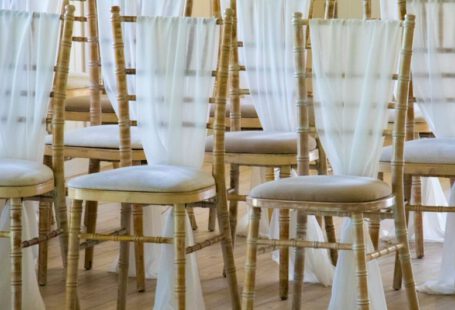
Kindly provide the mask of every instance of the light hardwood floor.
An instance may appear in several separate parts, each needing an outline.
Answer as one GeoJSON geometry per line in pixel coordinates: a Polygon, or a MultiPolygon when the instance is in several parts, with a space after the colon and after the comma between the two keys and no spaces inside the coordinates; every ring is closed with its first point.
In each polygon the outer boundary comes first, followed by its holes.
{"type": "MultiPolygon", "coordinates": [[[[84,271],[81,263],[79,282],[79,293],[81,300],[81,309],[115,309],[117,289],[116,274],[108,272],[117,254],[118,248],[118,243],[104,243],[96,247],[94,268],[90,271],[84,271]]],[[[220,246],[214,245],[197,253],[205,301],[207,309],[231,309],[226,284],[222,276],[222,262],[220,246]]],[[[259,256],[256,292],[256,309],[289,309],[290,301],[280,301],[278,297],[278,265],[272,261],[270,253],[259,256]]],[[[58,310],[63,309],[64,301],[64,277],[58,249],[58,242],[54,239],[51,243],[49,259],[49,277],[47,286],[40,288],[48,310],[58,310]]],[[[435,276],[438,271],[441,252],[442,248],[441,244],[426,243],[426,255],[422,260],[413,259],[414,269],[417,283],[435,276]]],[[[404,290],[394,291],[391,286],[391,282],[393,271],[393,256],[388,256],[380,260],[381,269],[389,310],[407,309],[404,290]]],[[[318,310],[327,308],[331,292],[330,288],[315,284],[305,284],[303,298],[304,309],[318,310]]],[[[147,291],[143,293],[136,293],[134,278],[130,278],[128,292],[128,309],[152,309],[156,280],[147,280],[147,291]]],[[[102,204],[99,209],[98,224],[100,231],[108,231],[118,227],[119,219],[119,206],[102,204]]],[[[433,296],[419,293],[422,309],[455,309],[455,296],[433,296]]],[[[243,282],[243,267],[245,256],[245,238],[239,237],[235,247],[235,255],[240,286],[243,282]]],[[[199,228],[195,235],[197,240],[207,234],[207,225],[208,211],[200,209],[196,211],[199,228]]],[[[241,184],[244,190],[249,186],[250,173],[248,168],[243,168],[241,175],[241,184]]],[[[241,207],[242,213],[245,208],[241,207]]]]}

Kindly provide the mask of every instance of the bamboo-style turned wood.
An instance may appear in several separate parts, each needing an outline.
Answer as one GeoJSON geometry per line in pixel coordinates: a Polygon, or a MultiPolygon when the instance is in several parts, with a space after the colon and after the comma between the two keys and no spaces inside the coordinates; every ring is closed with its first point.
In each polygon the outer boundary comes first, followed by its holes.
{"type": "Polygon", "coordinates": [[[326,0],[325,3],[325,9],[324,13],[325,19],[334,18],[336,17],[337,5],[337,1],[335,0],[326,0]]]}
{"type": "Polygon", "coordinates": [[[10,245],[11,273],[10,281],[11,289],[11,305],[12,309],[22,309],[22,244],[21,240],[22,236],[22,223],[21,219],[22,209],[22,200],[19,198],[13,198],[10,202],[10,245]]]}
{"type": "MultiPolygon", "coordinates": [[[[369,309],[369,302],[366,264],[367,260],[375,259],[384,255],[398,251],[404,278],[409,307],[413,309],[419,309],[419,303],[417,297],[410,259],[406,227],[406,221],[404,204],[403,175],[403,149],[405,133],[405,123],[409,90],[410,72],[410,66],[414,25],[414,16],[407,16],[403,25],[403,34],[398,78],[397,109],[398,113],[393,132],[393,146],[395,150],[392,162],[392,183],[394,198],[386,197],[377,201],[352,204],[348,203],[335,203],[312,201],[290,201],[250,198],[249,202],[253,207],[248,238],[246,270],[242,303],[245,309],[253,309],[257,245],[261,244],[285,247],[293,246],[297,247],[297,255],[295,263],[293,309],[299,309],[301,301],[301,284],[303,280],[304,252],[298,250],[308,247],[342,248],[346,250],[353,250],[356,263],[357,291],[357,309],[369,309]],[[350,213],[355,230],[355,239],[353,244],[343,244],[327,242],[326,244],[311,244],[311,241],[305,241],[306,214],[330,215],[341,211],[346,214],[350,213]],[[297,240],[290,240],[286,239],[258,241],[258,226],[260,213],[259,209],[264,207],[285,209],[292,208],[297,209],[297,240]],[[364,216],[382,217],[378,210],[391,208],[390,202],[394,204],[393,212],[398,243],[383,249],[366,254],[365,238],[363,228],[364,216]]],[[[299,73],[305,71],[305,64],[303,51],[305,47],[303,27],[308,27],[308,22],[303,20],[301,13],[295,13],[294,18],[295,31],[297,78],[299,90],[298,94],[299,110],[299,134],[308,135],[307,126],[308,120],[305,116],[304,103],[302,99],[306,98],[304,75],[299,73]]],[[[298,169],[299,173],[308,172],[308,161],[305,157],[300,160],[298,169]]]]}
{"type": "Polygon", "coordinates": [[[259,234],[259,225],[261,213],[261,208],[252,208],[249,219],[249,223],[247,241],[247,251],[245,265],[244,269],[245,274],[242,295],[242,309],[247,310],[252,310],[254,306],[254,292],[256,277],[257,246],[257,242],[259,234]]]}
{"type": "Polygon", "coordinates": [[[174,271],[176,275],[175,279],[174,290],[175,296],[177,300],[177,305],[178,309],[184,310],[186,305],[185,300],[186,285],[185,264],[186,257],[185,248],[186,250],[185,241],[185,205],[178,204],[174,206],[174,240],[173,240],[175,255],[175,271],[174,271]]]}
{"type": "Polygon", "coordinates": [[[57,69],[54,78],[54,83],[53,96],[51,102],[51,106],[54,112],[52,122],[52,165],[55,183],[54,196],[54,207],[58,226],[63,232],[60,236],[60,245],[64,265],[66,266],[66,257],[68,242],[68,234],[67,213],[65,192],[64,165],[64,158],[63,154],[64,142],[64,109],[65,91],[68,77],[70,54],[71,52],[74,16],[74,6],[67,6],[59,49],[57,69]]]}
{"type": "MultiPolygon", "coordinates": [[[[289,248],[281,248],[279,252],[280,267],[279,270],[279,295],[282,300],[286,300],[288,297],[289,269],[289,248]]],[[[279,233],[280,239],[289,239],[290,235],[290,216],[289,209],[279,209],[279,233]]],[[[280,178],[286,178],[290,176],[290,167],[280,167],[280,178]]]]}
{"type": "Polygon", "coordinates": [[[371,0],[362,0],[362,14],[364,19],[371,19],[371,0]]]}

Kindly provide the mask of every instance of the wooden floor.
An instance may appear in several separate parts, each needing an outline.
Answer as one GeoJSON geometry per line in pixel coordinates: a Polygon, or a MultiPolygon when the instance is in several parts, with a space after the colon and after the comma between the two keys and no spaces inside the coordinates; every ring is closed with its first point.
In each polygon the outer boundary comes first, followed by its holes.
{"type": "MultiPolygon", "coordinates": [[[[115,309],[115,303],[117,290],[116,275],[108,272],[118,251],[118,245],[114,243],[105,243],[96,247],[94,269],[86,272],[81,265],[79,294],[81,299],[81,309],[115,309]]],[[[198,260],[205,301],[207,309],[230,309],[230,303],[226,283],[221,274],[222,270],[222,260],[219,244],[198,252],[198,260]]],[[[289,309],[290,302],[278,299],[278,267],[271,259],[271,253],[259,256],[258,265],[256,300],[256,309],[289,309]]],[[[52,240],[50,249],[49,274],[47,286],[40,288],[48,310],[58,310],[63,309],[64,299],[64,278],[57,240],[52,240]]],[[[442,248],[441,244],[429,243],[426,246],[426,256],[421,260],[413,259],[414,269],[417,283],[434,277],[438,271],[441,252],[442,248]]],[[[407,309],[404,291],[394,291],[391,287],[391,281],[393,266],[393,257],[389,256],[380,260],[382,274],[389,309],[407,309]]],[[[304,308],[313,310],[326,309],[330,298],[331,288],[319,285],[305,284],[303,296],[304,308]]],[[[143,293],[136,293],[134,278],[130,278],[128,292],[128,309],[151,309],[153,305],[156,280],[147,280],[147,291],[143,293]]],[[[119,219],[119,208],[114,205],[102,205],[99,209],[98,226],[102,232],[118,227],[119,219]]],[[[433,296],[419,293],[422,309],[455,309],[455,296],[433,296]]],[[[245,256],[245,238],[239,237],[235,247],[235,255],[238,273],[239,285],[243,283],[243,267],[245,256]]],[[[201,238],[207,235],[207,224],[208,210],[196,210],[199,228],[195,236],[201,238]]],[[[242,169],[242,187],[246,188],[249,184],[249,169],[242,169]]]]}

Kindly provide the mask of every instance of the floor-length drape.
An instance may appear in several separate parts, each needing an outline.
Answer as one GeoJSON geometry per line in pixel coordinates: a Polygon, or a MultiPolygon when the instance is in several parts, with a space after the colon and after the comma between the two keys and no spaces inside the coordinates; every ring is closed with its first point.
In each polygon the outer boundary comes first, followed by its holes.
{"type": "MultiPolygon", "coordinates": [[[[0,15],[0,81],[0,159],[19,159],[31,161],[42,162],[44,153],[45,122],[53,78],[53,70],[56,59],[56,53],[59,30],[59,15],[1,10],[0,15]]],[[[28,294],[23,294],[23,309],[44,309],[44,304],[40,295],[36,277],[34,257],[32,248],[26,248],[23,253],[22,263],[23,269],[22,277],[23,289],[28,294]]],[[[0,279],[0,297],[2,307],[10,308],[10,281],[9,277],[10,263],[9,253],[10,243],[8,239],[0,239],[0,270],[4,271],[0,279]]],[[[37,228],[34,202],[23,202],[22,223],[24,240],[37,236],[37,228]]],[[[0,231],[9,230],[9,206],[7,202],[0,219],[0,231]]]]}
{"type": "MultiPolygon", "coordinates": [[[[395,21],[384,22],[351,20],[310,20],[310,29],[313,54],[313,84],[315,99],[314,104],[317,130],[323,147],[327,154],[335,175],[350,175],[376,178],[383,141],[383,133],[387,120],[387,105],[393,94],[393,85],[392,76],[397,63],[400,46],[400,23],[395,21]]],[[[329,309],[356,309],[357,280],[355,273],[355,260],[353,251],[340,251],[336,268],[329,309]]],[[[386,309],[386,305],[379,268],[377,261],[370,261],[367,266],[368,275],[369,295],[372,309],[386,309]]],[[[354,227],[350,219],[346,219],[342,229],[341,242],[354,242],[354,227]]],[[[367,249],[373,250],[371,241],[367,237],[367,249]]]]}
{"type": "MultiPolygon", "coordinates": [[[[138,22],[136,58],[137,66],[136,80],[138,128],[149,165],[167,165],[187,167],[200,170],[204,161],[206,130],[209,108],[208,104],[213,83],[212,72],[216,68],[218,44],[218,33],[215,19],[172,17],[139,17],[138,22]]],[[[154,309],[176,309],[175,300],[172,294],[175,280],[174,249],[173,245],[162,245],[157,288],[154,309]]],[[[187,255],[186,283],[187,295],[187,309],[204,309],[204,305],[195,253],[187,255]]],[[[172,213],[167,216],[164,236],[173,236],[173,218],[172,213]]],[[[186,233],[187,243],[192,244],[192,231],[187,217],[186,233]]]]}

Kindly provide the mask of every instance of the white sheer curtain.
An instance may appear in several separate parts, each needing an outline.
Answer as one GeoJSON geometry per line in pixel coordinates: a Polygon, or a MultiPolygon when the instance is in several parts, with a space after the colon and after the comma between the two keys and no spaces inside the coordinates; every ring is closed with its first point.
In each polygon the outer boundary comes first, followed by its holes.
{"type": "Polygon", "coordinates": [[[35,12],[58,13],[60,13],[63,2],[63,0],[0,0],[0,9],[15,10],[35,12]]]}
{"type": "MultiPolygon", "coordinates": [[[[400,24],[396,21],[383,22],[379,21],[339,20],[311,20],[310,25],[313,59],[315,106],[316,123],[321,141],[333,169],[334,175],[352,175],[376,178],[383,140],[382,134],[386,124],[387,103],[393,96],[393,82],[391,78],[397,63],[400,47],[400,24]]],[[[356,309],[356,283],[354,254],[350,251],[341,251],[336,268],[329,309],[356,309]]],[[[367,264],[369,292],[372,309],[386,309],[385,298],[378,263],[373,260],[367,264]]],[[[341,236],[341,242],[351,242],[355,239],[352,221],[346,219],[341,236]]],[[[368,239],[367,249],[372,250],[371,240],[368,239]]]]}
{"type": "MultiPolygon", "coordinates": [[[[455,113],[455,105],[453,101],[455,94],[453,79],[445,77],[446,73],[454,74],[455,70],[455,53],[446,51],[445,48],[451,49],[455,48],[455,38],[454,34],[455,26],[455,2],[427,1],[408,1],[407,6],[408,13],[416,15],[415,48],[412,65],[414,90],[418,104],[437,139],[442,138],[455,144],[455,125],[452,117],[455,113]]],[[[438,294],[455,294],[455,257],[454,253],[455,247],[455,238],[453,230],[455,223],[455,214],[449,213],[447,217],[443,254],[440,274],[436,280],[427,282],[417,288],[421,291],[438,294]]],[[[455,186],[450,193],[449,205],[455,205],[455,186]]]]}
{"type": "MultiPolygon", "coordinates": [[[[120,6],[122,15],[130,15],[135,16],[139,15],[146,16],[176,16],[183,15],[185,0],[104,0],[98,2],[98,19],[100,43],[101,65],[104,84],[109,99],[115,111],[118,112],[118,107],[116,95],[117,93],[115,73],[115,60],[113,48],[113,41],[111,19],[111,6],[120,6]]],[[[122,25],[125,44],[125,56],[128,67],[135,68],[135,49],[136,27],[135,23],[125,23],[122,25]]],[[[128,76],[128,86],[131,93],[135,92],[134,76],[128,76]]],[[[136,119],[136,115],[134,105],[130,106],[130,114],[132,119],[136,119]]]]}
{"type": "MultiPolygon", "coordinates": [[[[137,94],[138,127],[146,155],[149,164],[185,166],[200,169],[203,162],[205,149],[206,125],[208,117],[208,103],[213,83],[212,72],[216,67],[216,63],[218,31],[215,19],[172,17],[141,17],[138,21],[137,44],[136,54],[137,66],[136,86],[137,94]]],[[[168,244],[161,247],[161,255],[154,309],[176,309],[172,295],[174,278],[174,248],[168,244]]],[[[196,254],[187,255],[187,307],[193,309],[205,309],[197,266],[196,254]]],[[[173,236],[173,216],[168,214],[164,235],[173,236]]],[[[187,243],[192,243],[192,231],[187,218],[187,243]]]]}
{"type": "MultiPolygon", "coordinates": [[[[447,126],[453,126],[449,120],[450,112],[438,113],[437,110],[433,112],[422,99],[431,94],[437,94],[442,87],[445,91],[454,92],[446,85],[451,81],[446,79],[443,83],[437,84],[443,80],[440,76],[436,79],[432,78],[431,81],[425,78],[413,76],[413,84],[415,95],[420,97],[415,108],[417,112],[421,112],[432,130],[437,137],[442,137],[441,132],[437,133],[436,126],[445,126],[438,131],[447,131],[447,126]],[[441,116],[436,118],[435,113],[441,116]]],[[[447,214],[443,213],[429,213],[423,212],[424,238],[427,241],[440,242],[444,241],[445,225],[447,214]]],[[[448,206],[447,198],[443,191],[441,184],[438,178],[421,178],[422,186],[422,193],[421,197],[423,205],[439,205],[448,206]]],[[[424,29],[426,22],[420,21],[420,15],[425,19],[426,12],[424,12],[425,1],[418,1],[419,3],[412,1],[407,1],[407,11],[417,16],[416,33],[414,45],[418,44],[422,47],[424,36],[426,33],[430,35],[428,38],[433,37],[434,44],[436,36],[436,25],[432,26],[432,29],[424,29]],[[420,43],[416,42],[420,39],[420,43]]],[[[380,5],[381,18],[386,19],[399,20],[399,10],[397,1],[381,0],[380,5]]],[[[418,64],[421,72],[424,67],[429,65],[429,61],[434,62],[434,60],[425,59],[425,55],[421,53],[415,53],[413,56],[413,70],[418,68],[414,66],[418,64]]],[[[386,239],[394,235],[393,221],[387,219],[381,226],[381,238],[386,239]]],[[[411,213],[408,231],[410,238],[414,238],[414,217],[411,213]]],[[[437,62],[442,63],[449,68],[455,67],[449,60],[443,60],[438,58],[437,62]]],[[[432,63],[430,68],[426,69],[422,72],[440,70],[440,65],[438,64],[438,70],[432,63]]],[[[431,0],[427,2],[432,4],[432,10],[436,9],[436,2],[431,0]]],[[[453,105],[438,105],[444,108],[455,109],[453,105]]],[[[438,18],[434,10],[431,18],[438,18]]],[[[451,40],[446,33],[446,39],[451,40]]],[[[441,91],[439,95],[444,96],[441,91]]],[[[446,21],[450,23],[454,21],[446,21]]]]}
{"type": "MultiPolygon", "coordinates": [[[[49,95],[52,88],[53,70],[56,59],[56,52],[59,30],[59,15],[55,15],[1,10],[0,15],[0,80],[0,159],[18,159],[42,162],[44,153],[45,121],[49,100],[49,95]]],[[[23,273],[23,291],[28,293],[23,295],[23,309],[44,309],[44,304],[41,298],[36,278],[34,257],[32,248],[26,248],[22,259],[23,273]]],[[[10,264],[8,239],[0,239],[0,270],[4,271],[0,279],[0,298],[3,307],[8,308],[11,302],[10,297],[10,281],[9,276],[10,264]]],[[[22,222],[23,228],[23,238],[28,239],[37,236],[36,219],[32,203],[24,203],[22,222]]],[[[0,220],[0,231],[9,230],[9,208],[8,203],[3,210],[0,220]]]]}
{"type": "MultiPolygon", "coordinates": [[[[293,29],[292,19],[294,12],[302,12],[306,17],[309,11],[310,1],[294,0],[244,0],[237,1],[238,19],[238,39],[244,43],[244,47],[240,49],[241,58],[246,66],[246,76],[250,91],[252,101],[265,131],[286,132],[293,132],[297,129],[296,106],[296,87],[293,48],[293,29]]],[[[319,282],[325,285],[330,285],[333,277],[333,267],[327,252],[310,249],[304,253],[307,264],[304,279],[308,282],[319,282]]],[[[324,241],[324,235],[314,216],[308,216],[308,238],[315,238],[312,240],[324,241]]],[[[279,235],[279,212],[275,209],[270,224],[270,236],[276,239],[279,235]]],[[[296,212],[291,212],[291,220],[290,225],[291,237],[295,236],[296,212]]],[[[295,249],[291,248],[290,264],[293,264],[295,256],[295,249]]],[[[261,231],[266,231],[268,222],[261,220],[261,231]]],[[[290,268],[290,277],[294,276],[291,268],[290,268]]],[[[278,260],[277,251],[273,257],[278,260]]]]}

